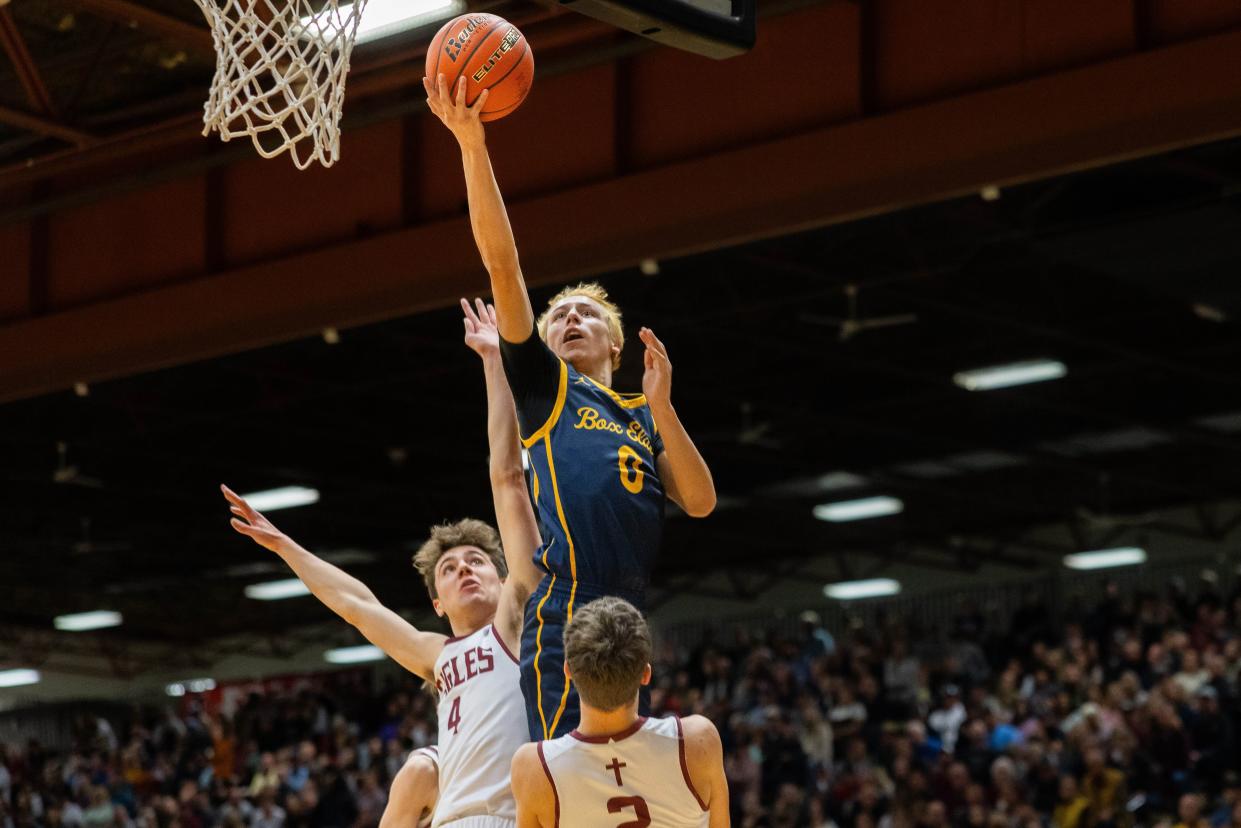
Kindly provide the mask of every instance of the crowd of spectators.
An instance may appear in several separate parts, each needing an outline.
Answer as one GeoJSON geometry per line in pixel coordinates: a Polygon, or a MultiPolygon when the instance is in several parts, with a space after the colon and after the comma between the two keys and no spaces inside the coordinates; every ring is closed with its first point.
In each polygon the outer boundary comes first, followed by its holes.
{"type": "Polygon", "coordinates": [[[359,680],[287,694],[254,693],[230,715],[210,712],[202,699],[191,696],[160,711],[132,710],[124,725],[98,715],[80,715],[75,722],[72,751],[48,751],[33,739],[23,746],[0,745],[0,828],[375,828],[383,812],[390,783],[412,749],[435,742],[435,703],[416,678],[388,676],[374,687],[371,676],[352,674],[359,680]]]}
{"type": "MultiPolygon", "coordinates": [[[[1238,773],[1238,674],[1241,670],[1241,595],[1222,596],[1207,585],[1196,597],[1175,583],[1167,592],[1124,595],[1112,585],[1088,605],[1055,614],[1033,597],[1011,612],[965,605],[944,629],[922,629],[884,614],[829,630],[808,612],[796,632],[778,633],[742,626],[709,637],[693,647],[659,646],[652,700],[655,715],[702,713],[717,723],[724,741],[734,826],[755,828],[1241,828],[1241,777],[1238,773]]],[[[255,694],[227,716],[192,696],[162,711],[134,710],[124,720],[80,716],[72,750],[50,751],[34,741],[0,746],[0,828],[374,828],[384,810],[389,784],[410,750],[435,741],[434,703],[414,678],[386,676],[286,695],[255,694]]]]}
{"type": "Polygon", "coordinates": [[[1124,596],[1113,583],[1090,602],[1055,614],[1032,594],[1011,613],[964,604],[944,630],[920,630],[885,614],[828,632],[813,612],[803,616],[800,634],[756,636],[744,628],[705,642],[691,654],[663,652],[656,673],[664,677],[653,699],[659,711],[705,714],[719,725],[724,741],[736,826],[872,828],[1241,828],[1241,779],[1238,775],[1238,674],[1241,670],[1241,593],[1223,597],[1207,580],[1196,596],[1175,580],[1166,592],[1124,596]]]}

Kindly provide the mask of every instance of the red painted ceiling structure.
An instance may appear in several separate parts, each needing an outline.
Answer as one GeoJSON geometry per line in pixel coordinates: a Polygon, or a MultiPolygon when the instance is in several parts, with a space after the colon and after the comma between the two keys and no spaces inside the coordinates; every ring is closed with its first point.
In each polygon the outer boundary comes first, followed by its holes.
{"type": "MultiPolygon", "coordinates": [[[[526,29],[541,70],[533,94],[517,114],[490,128],[489,142],[531,284],[552,283],[637,262],[719,247],[1241,134],[1241,5],[1234,0],[834,0],[762,8],[757,46],[748,56],[717,62],[656,47],[570,13],[524,4],[500,9],[526,29]]],[[[423,107],[419,87],[424,45],[359,55],[350,84],[341,162],[332,169],[298,172],[287,159],[262,160],[250,146],[201,137],[199,111],[105,135],[56,120],[55,102],[40,94],[37,69],[23,73],[30,108],[0,108],[0,120],[67,143],[0,167],[0,402],[300,337],[328,326],[347,327],[446,305],[487,285],[469,233],[459,161],[451,137],[423,107]]],[[[194,26],[119,0],[73,0],[83,13],[125,18],[201,57],[209,44],[194,26]]],[[[21,52],[8,37],[3,44],[16,65],[21,52]]]]}

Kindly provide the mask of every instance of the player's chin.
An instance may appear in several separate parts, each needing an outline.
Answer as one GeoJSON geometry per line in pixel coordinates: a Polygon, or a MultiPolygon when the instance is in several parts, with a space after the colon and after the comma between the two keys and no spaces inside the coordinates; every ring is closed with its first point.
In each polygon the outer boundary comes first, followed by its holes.
{"type": "Polygon", "coordinates": [[[472,585],[462,589],[458,594],[458,602],[465,604],[484,602],[493,602],[497,600],[498,594],[498,590],[491,590],[481,585],[472,585]]]}
{"type": "Polygon", "coordinates": [[[578,339],[562,343],[557,354],[564,361],[575,365],[579,362],[592,362],[600,356],[604,349],[593,345],[586,339],[578,339]]]}

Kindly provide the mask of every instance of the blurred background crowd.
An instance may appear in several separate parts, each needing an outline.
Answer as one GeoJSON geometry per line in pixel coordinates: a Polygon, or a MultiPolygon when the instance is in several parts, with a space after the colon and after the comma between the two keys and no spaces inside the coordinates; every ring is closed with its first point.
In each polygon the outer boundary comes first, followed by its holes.
{"type": "MultiPolygon", "coordinates": [[[[1238,774],[1238,674],[1241,670],[1241,594],[1222,595],[1205,582],[1195,593],[1176,583],[1165,591],[1124,594],[1111,583],[1095,598],[1055,615],[1033,595],[1010,610],[961,604],[949,624],[926,628],[881,610],[831,629],[813,611],[767,630],[747,623],[688,642],[660,639],[652,698],[654,715],[702,713],[717,723],[724,741],[735,825],[747,828],[1125,828],[1241,828],[1241,778],[1238,774]]],[[[435,742],[435,703],[414,677],[362,671],[354,680],[284,695],[253,693],[227,715],[193,694],[160,709],[128,709],[121,715],[76,714],[71,747],[53,750],[32,739],[4,744],[0,756],[0,828],[366,828],[378,825],[391,781],[411,749],[435,742]]]]}

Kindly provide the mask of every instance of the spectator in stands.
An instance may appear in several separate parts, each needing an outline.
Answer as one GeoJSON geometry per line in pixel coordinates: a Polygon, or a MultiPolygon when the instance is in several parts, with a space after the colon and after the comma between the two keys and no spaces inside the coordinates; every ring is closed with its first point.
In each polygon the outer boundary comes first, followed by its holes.
{"type": "Polygon", "coordinates": [[[1089,814],[1090,800],[1081,793],[1077,779],[1068,773],[1059,778],[1059,800],[1052,815],[1051,828],[1087,828],[1091,823],[1089,814]]]}
{"type": "Polygon", "coordinates": [[[286,817],[285,810],[275,803],[276,793],[273,787],[266,786],[261,789],[258,805],[251,817],[250,828],[283,828],[286,817]]]}
{"type": "Polygon", "coordinates": [[[1204,802],[1199,794],[1190,793],[1182,795],[1178,804],[1178,814],[1179,820],[1174,828],[1209,828],[1209,824],[1202,814],[1204,802]]]}

